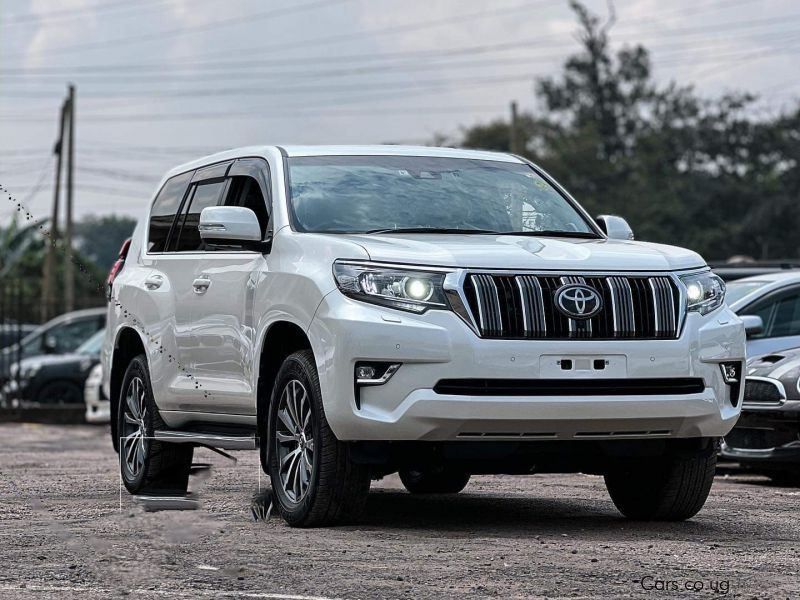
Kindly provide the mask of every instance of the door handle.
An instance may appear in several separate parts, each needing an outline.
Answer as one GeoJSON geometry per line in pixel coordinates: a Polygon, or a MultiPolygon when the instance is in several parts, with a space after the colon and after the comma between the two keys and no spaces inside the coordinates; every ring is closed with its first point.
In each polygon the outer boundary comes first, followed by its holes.
{"type": "Polygon", "coordinates": [[[144,284],[147,290],[155,290],[159,288],[163,283],[163,276],[158,274],[154,274],[149,276],[145,279],[144,284]]]}
{"type": "Polygon", "coordinates": [[[210,279],[202,277],[193,280],[193,289],[196,294],[202,294],[206,292],[211,283],[210,279]]]}

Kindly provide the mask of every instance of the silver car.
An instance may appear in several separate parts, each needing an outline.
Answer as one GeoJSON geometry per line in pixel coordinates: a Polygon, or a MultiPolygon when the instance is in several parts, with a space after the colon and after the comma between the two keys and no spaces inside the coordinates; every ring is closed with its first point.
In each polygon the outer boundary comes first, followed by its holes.
{"type": "Polygon", "coordinates": [[[791,270],[740,279],[727,284],[726,299],[729,306],[744,321],[747,332],[747,357],[759,356],[790,348],[800,347],[800,270],[791,270]]]}

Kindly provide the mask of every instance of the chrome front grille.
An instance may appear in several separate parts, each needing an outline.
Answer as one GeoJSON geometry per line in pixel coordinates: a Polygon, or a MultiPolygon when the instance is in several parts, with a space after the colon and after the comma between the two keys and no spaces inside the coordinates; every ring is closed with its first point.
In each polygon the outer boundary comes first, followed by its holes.
{"type": "Polygon", "coordinates": [[[678,334],[680,295],[675,283],[670,276],[586,275],[549,275],[480,273],[468,273],[464,282],[464,294],[474,323],[480,335],[485,338],[520,339],[642,339],[675,338],[678,334]],[[567,316],[556,306],[555,295],[558,289],[567,284],[581,284],[592,288],[602,299],[603,307],[599,313],[588,319],[575,319],[567,316]]]}

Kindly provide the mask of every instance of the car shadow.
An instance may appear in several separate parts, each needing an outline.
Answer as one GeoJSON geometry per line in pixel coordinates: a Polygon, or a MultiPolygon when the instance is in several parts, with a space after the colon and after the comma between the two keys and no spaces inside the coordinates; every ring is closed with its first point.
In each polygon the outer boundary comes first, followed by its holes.
{"type": "Polygon", "coordinates": [[[415,529],[470,534],[480,533],[513,537],[552,535],[575,535],[578,531],[582,538],[606,539],[610,531],[624,530],[627,538],[641,534],[643,539],[653,539],[661,535],[693,537],[715,535],[736,538],[739,534],[697,517],[693,520],[675,523],[636,522],[625,519],[618,513],[610,500],[604,501],[582,499],[490,496],[483,494],[470,494],[468,490],[457,495],[413,495],[402,491],[380,490],[371,491],[365,512],[359,520],[359,527],[405,530],[415,529]]]}

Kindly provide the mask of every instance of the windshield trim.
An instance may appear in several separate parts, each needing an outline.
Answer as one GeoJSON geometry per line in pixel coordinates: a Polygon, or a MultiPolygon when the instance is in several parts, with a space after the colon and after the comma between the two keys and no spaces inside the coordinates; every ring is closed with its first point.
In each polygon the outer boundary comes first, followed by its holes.
{"type": "MultiPolygon", "coordinates": [[[[547,182],[578,215],[593,232],[597,234],[597,239],[609,239],[589,214],[555,179],[534,163],[517,155],[511,155],[518,159],[520,163],[527,166],[547,182]]],[[[301,227],[296,216],[292,199],[291,184],[290,158],[287,152],[281,148],[281,153],[283,160],[284,190],[289,226],[294,233],[312,233],[328,235],[348,235],[361,234],[365,232],[332,231],[320,232],[308,232],[301,227]]],[[[358,157],[391,157],[393,154],[376,154],[341,155],[349,158],[358,157]]],[[[309,158],[331,156],[340,156],[327,154],[309,154],[297,158],[309,158]]],[[[508,164],[509,161],[494,160],[481,158],[475,160],[508,164]]],[[[422,155],[408,155],[409,157],[424,158],[438,158],[422,155]]]]}

